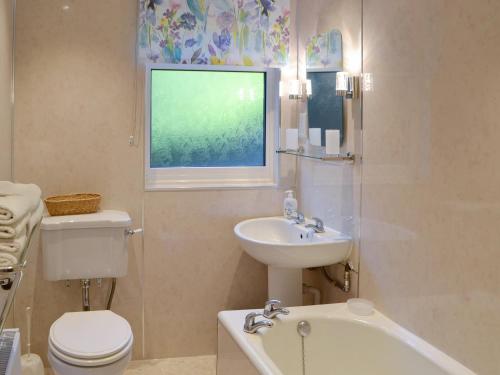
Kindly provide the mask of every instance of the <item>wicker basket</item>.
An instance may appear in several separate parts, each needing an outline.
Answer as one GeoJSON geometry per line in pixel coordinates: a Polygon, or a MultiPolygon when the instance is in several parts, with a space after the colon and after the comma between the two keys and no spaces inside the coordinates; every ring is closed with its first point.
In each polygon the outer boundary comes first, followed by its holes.
{"type": "Polygon", "coordinates": [[[70,215],[94,213],[98,211],[101,200],[101,194],[94,194],[85,193],[81,194],[61,195],[48,197],[44,200],[49,213],[51,216],[70,215]]]}

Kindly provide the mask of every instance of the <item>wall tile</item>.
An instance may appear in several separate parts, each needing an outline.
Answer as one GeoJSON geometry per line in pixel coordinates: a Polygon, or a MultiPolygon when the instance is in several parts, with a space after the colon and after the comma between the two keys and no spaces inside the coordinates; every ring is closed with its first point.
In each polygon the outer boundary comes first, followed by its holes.
{"type": "Polygon", "coordinates": [[[500,364],[498,360],[500,329],[500,300],[498,292],[500,260],[497,249],[499,241],[498,162],[500,156],[497,145],[500,134],[497,120],[500,103],[498,67],[500,56],[500,35],[498,31],[500,3],[488,1],[439,1],[401,2],[364,0],[364,71],[373,74],[375,91],[365,94],[363,111],[364,135],[360,295],[375,301],[377,307],[393,319],[443,350],[480,374],[500,374],[500,364]],[[485,95],[474,95],[479,88],[485,95]]]}
{"type": "Polygon", "coordinates": [[[237,191],[172,192],[167,194],[147,192],[145,200],[145,312],[146,358],[187,356],[203,353],[216,353],[217,311],[232,309],[254,308],[262,306],[267,296],[267,269],[242,251],[233,233],[233,227],[241,220],[259,216],[272,216],[278,214],[281,204],[281,193],[268,190],[243,190],[237,191]]]}

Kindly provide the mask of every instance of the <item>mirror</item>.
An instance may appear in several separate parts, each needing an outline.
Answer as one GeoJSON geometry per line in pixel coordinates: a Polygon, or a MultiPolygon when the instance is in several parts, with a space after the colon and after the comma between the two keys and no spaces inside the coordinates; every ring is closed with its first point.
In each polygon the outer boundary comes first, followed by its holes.
{"type": "Polygon", "coordinates": [[[321,129],[321,145],[325,146],[325,130],[339,130],[340,136],[340,144],[342,144],[344,137],[343,114],[343,97],[336,95],[336,82],[337,72],[342,71],[342,36],[339,30],[334,29],[325,33],[315,35],[309,38],[306,47],[306,78],[311,81],[312,94],[308,97],[307,104],[308,124],[310,128],[317,128],[321,129]]]}
{"type": "MultiPolygon", "coordinates": [[[[321,128],[321,149],[314,147],[309,149],[314,153],[318,152],[325,153],[325,130],[339,130],[340,146],[340,153],[356,153],[355,144],[356,129],[360,127],[361,119],[361,101],[356,98],[351,99],[347,97],[337,96],[336,83],[338,72],[347,72],[350,76],[359,77],[361,72],[361,0],[310,0],[297,3],[298,46],[297,44],[299,80],[303,82],[311,80],[312,95],[299,104],[299,130],[305,126],[308,135],[307,128],[321,128]]],[[[310,138],[304,144],[305,152],[312,143],[310,138]]]]}

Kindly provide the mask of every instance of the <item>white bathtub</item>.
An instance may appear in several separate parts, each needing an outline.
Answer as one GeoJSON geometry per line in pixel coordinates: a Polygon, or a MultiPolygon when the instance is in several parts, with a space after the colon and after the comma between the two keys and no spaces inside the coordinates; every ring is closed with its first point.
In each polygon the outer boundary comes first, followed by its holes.
{"type": "Polygon", "coordinates": [[[258,374],[273,375],[303,375],[302,348],[302,339],[297,332],[297,323],[303,320],[309,321],[312,329],[310,335],[304,338],[305,368],[305,375],[461,375],[476,375],[456,361],[418,337],[398,325],[377,311],[372,315],[363,317],[355,315],[349,311],[346,304],[331,304],[290,308],[290,314],[274,319],[274,327],[261,329],[257,334],[245,334],[242,329],[245,315],[253,310],[219,312],[218,352],[217,375],[254,375],[258,374]]]}

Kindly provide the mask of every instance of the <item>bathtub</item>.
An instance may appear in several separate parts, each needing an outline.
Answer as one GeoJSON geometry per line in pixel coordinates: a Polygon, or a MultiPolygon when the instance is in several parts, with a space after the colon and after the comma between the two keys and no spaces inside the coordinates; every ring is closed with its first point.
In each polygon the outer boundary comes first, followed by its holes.
{"type": "Polygon", "coordinates": [[[220,312],[218,316],[218,344],[217,375],[255,375],[259,374],[272,375],[399,375],[475,375],[474,373],[453,359],[376,311],[371,316],[358,316],[349,311],[346,304],[331,304],[290,308],[290,315],[275,318],[273,327],[260,329],[256,334],[245,334],[242,329],[245,315],[254,310],[228,311],[220,312]],[[297,331],[297,324],[304,320],[310,323],[312,333],[302,338],[297,331]]]}

